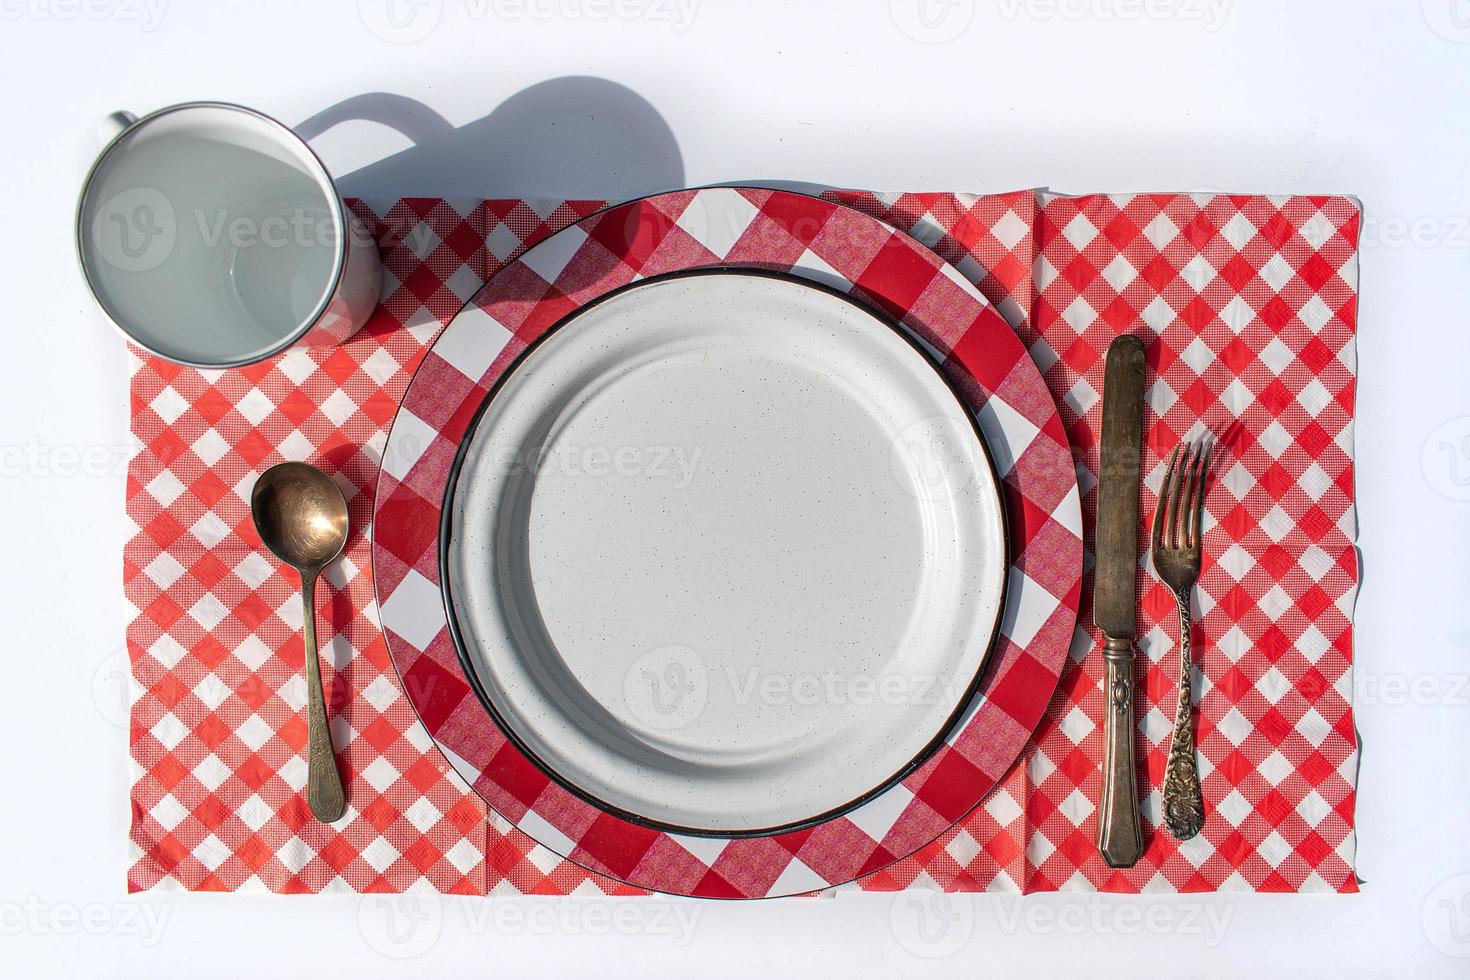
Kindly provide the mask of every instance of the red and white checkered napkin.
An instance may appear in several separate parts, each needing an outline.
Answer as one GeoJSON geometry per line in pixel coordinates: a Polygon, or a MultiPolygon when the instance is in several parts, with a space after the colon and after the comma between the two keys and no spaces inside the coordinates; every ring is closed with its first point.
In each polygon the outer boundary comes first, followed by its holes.
{"type": "MultiPolygon", "coordinates": [[[[1188,890],[1352,891],[1355,746],[1351,713],[1351,615],[1357,582],[1351,453],[1359,209],[1350,199],[1180,195],[1078,197],[832,194],[919,238],[979,286],[1024,338],[1059,404],[1076,454],[1089,529],[1094,498],[1103,350],[1121,330],[1146,334],[1152,371],[1143,510],[1150,514],[1167,453],[1181,438],[1211,430],[1223,444],[1210,493],[1196,641],[1200,755],[1208,817],[1203,835],[1183,845],[1158,832],[1134,870],[1107,870],[1093,847],[1100,774],[1102,690],[1089,604],[1058,692],[1023,758],[981,806],[928,848],[859,882],[861,888],[1188,890]]],[[[435,750],[402,693],[377,624],[365,534],[378,458],[397,405],[428,342],[492,273],[535,241],[597,209],[599,202],[451,201],[419,199],[355,208],[379,232],[387,272],[383,306],[362,334],[327,354],[293,353],[254,368],[207,373],[140,358],[132,376],[133,428],[142,445],[129,470],[127,513],[138,529],[125,549],[125,590],[138,611],[127,634],[136,687],[130,738],[134,765],[131,887],[300,892],[429,889],[469,894],[632,892],[556,857],[488,811],[435,750]],[[313,459],[352,487],[353,538],[319,594],[335,742],[352,787],[350,816],[333,827],[314,822],[304,802],[304,689],[295,580],[264,555],[249,519],[247,497],[256,474],[280,458],[313,459]]],[[[1172,598],[1140,567],[1145,690],[1139,725],[1150,786],[1161,781],[1176,679],[1172,598]]],[[[1161,823],[1157,789],[1143,802],[1147,824],[1161,823]]]]}

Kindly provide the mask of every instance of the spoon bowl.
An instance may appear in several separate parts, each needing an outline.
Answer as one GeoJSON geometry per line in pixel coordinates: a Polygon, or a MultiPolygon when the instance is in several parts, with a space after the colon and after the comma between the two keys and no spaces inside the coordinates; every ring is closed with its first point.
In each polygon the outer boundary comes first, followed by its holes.
{"type": "Polygon", "coordinates": [[[340,554],[347,542],[349,522],[346,501],[339,487],[321,470],[306,463],[286,462],[269,468],[258,480],[252,493],[251,505],[252,517],[263,542],[281,560],[299,571],[319,570],[340,554]]]}
{"type": "Polygon", "coordinates": [[[347,504],[341,491],[328,475],[308,463],[286,462],[267,469],[256,482],[251,499],[251,514],[263,543],[285,563],[299,571],[302,581],[304,658],[307,676],[308,805],[315,816],[326,823],[340,818],[346,807],[345,793],[334,755],[326,712],[315,631],[315,585],[322,568],[341,553],[347,540],[349,527],[347,504]]]}

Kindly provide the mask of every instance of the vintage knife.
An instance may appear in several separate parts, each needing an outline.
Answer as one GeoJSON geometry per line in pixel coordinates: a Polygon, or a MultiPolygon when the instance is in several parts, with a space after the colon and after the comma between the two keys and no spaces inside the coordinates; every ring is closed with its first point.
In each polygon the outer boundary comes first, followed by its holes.
{"type": "Polygon", "coordinates": [[[1095,550],[1094,618],[1104,636],[1105,688],[1107,699],[1102,793],[1099,810],[1098,849],[1111,868],[1132,868],[1143,852],[1134,757],[1134,641],[1136,637],[1136,577],[1138,569],[1140,462],[1145,365],[1144,345],[1139,338],[1124,334],[1110,344],[1105,363],[1095,550]]]}

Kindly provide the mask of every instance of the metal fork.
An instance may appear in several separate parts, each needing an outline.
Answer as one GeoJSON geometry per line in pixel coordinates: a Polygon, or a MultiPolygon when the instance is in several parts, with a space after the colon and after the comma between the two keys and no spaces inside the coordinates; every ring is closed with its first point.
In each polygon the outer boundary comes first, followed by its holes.
{"type": "Polygon", "coordinates": [[[1199,834],[1205,817],[1196,757],[1191,694],[1192,661],[1191,642],[1192,623],[1190,598],[1201,564],[1201,527],[1205,488],[1213,444],[1201,440],[1183,446],[1174,448],[1161,488],[1152,530],[1151,556],[1158,576],[1175,596],[1180,622],[1180,667],[1178,705],[1162,790],[1165,822],[1170,832],[1179,840],[1187,840],[1199,834]]]}

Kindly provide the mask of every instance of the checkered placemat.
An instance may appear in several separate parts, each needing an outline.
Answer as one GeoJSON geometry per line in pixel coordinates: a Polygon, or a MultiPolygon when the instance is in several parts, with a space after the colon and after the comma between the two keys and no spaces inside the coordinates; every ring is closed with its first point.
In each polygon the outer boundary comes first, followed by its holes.
{"type": "MultiPolygon", "coordinates": [[[[1112,872],[1097,859],[1094,843],[1103,700],[1095,631],[1080,629],[1059,690],[1023,758],[983,804],[931,846],[859,882],[862,888],[1352,891],[1355,744],[1351,714],[1351,615],[1357,579],[1351,445],[1359,208],[1346,198],[1169,195],[1063,198],[1024,193],[987,196],[831,194],[918,238],[980,287],[1023,338],[1061,407],[1075,453],[1089,529],[1095,486],[1103,350],[1120,330],[1140,332],[1149,343],[1150,384],[1143,512],[1149,514],[1169,448],[1208,427],[1223,443],[1210,498],[1196,640],[1199,747],[1208,820],[1203,835],[1183,845],[1158,832],[1137,868],[1112,872]]],[[[556,857],[488,811],[435,750],[402,692],[377,625],[365,534],[380,454],[398,402],[427,344],[491,274],[534,242],[601,207],[600,202],[410,200],[353,207],[378,233],[385,265],[384,302],[367,329],[344,346],[322,354],[294,353],[248,369],[206,373],[140,357],[133,366],[131,415],[141,447],[129,470],[127,512],[136,529],[124,553],[125,592],[137,611],[127,633],[135,686],[130,739],[133,763],[131,888],[400,891],[425,887],[464,894],[632,891],[556,857]],[[304,689],[295,580],[264,555],[248,516],[248,493],[258,472],[282,458],[311,459],[359,491],[349,499],[355,533],[318,593],[334,740],[352,788],[349,817],[330,828],[313,821],[304,803],[304,689]]],[[[1138,731],[1150,786],[1159,786],[1170,732],[1175,673],[1171,596],[1141,567],[1144,692],[1138,731]]],[[[1143,802],[1147,825],[1161,823],[1157,789],[1143,802]]]]}

